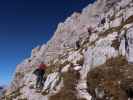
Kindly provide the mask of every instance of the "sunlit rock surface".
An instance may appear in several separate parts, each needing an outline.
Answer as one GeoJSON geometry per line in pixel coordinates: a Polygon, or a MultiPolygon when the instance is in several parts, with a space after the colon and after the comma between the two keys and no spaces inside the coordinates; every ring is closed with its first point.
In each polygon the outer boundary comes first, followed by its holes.
{"type": "Polygon", "coordinates": [[[75,12],[63,22],[58,25],[56,30],[53,36],[47,43],[37,47],[32,50],[31,57],[26,59],[16,67],[16,71],[15,71],[11,86],[7,90],[5,94],[1,99],[4,100],[66,100],[128,100],[133,98],[129,93],[129,91],[133,93],[133,88],[132,90],[133,83],[133,79],[132,75],[133,71],[133,13],[133,0],[98,0],[92,4],[90,4],[81,11],[83,12],[75,12]],[[38,64],[43,61],[48,65],[46,72],[47,79],[44,83],[43,91],[37,92],[35,88],[36,77],[33,72],[38,64]]]}

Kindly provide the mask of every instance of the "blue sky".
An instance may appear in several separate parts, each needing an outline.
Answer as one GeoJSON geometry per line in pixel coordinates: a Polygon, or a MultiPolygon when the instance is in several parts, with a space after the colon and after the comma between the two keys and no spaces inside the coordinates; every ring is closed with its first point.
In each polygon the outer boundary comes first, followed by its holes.
{"type": "Polygon", "coordinates": [[[18,64],[24,59],[30,56],[31,50],[38,45],[40,45],[47,42],[52,36],[59,22],[62,22],[75,11],[79,11],[91,2],[95,1],[93,0],[0,0],[0,85],[7,84],[9,84],[11,80],[13,73],[15,70],[16,65],[18,64]]]}

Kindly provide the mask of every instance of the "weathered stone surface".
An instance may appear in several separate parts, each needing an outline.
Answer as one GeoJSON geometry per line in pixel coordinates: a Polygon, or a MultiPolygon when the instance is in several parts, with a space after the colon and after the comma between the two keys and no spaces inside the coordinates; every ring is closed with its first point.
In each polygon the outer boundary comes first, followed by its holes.
{"type": "Polygon", "coordinates": [[[128,56],[127,60],[128,58],[128,62],[132,63],[133,61],[133,26],[131,29],[130,27],[127,31],[128,45],[127,58],[128,56]]]}
{"type": "MultiPolygon", "coordinates": [[[[96,81],[101,82],[102,86],[106,88],[111,94],[119,98],[115,93],[118,94],[117,90],[124,94],[119,94],[121,100],[127,100],[126,95],[125,97],[125,92],[121,92],[118,84],[116,89],[114,83],[119,83],[121,81],[113,81],[114,77],[118,77],[113,75],[109,77],[108,73],[106,73],[106,70],[111,73],[115,75],[117,71],[120,72],[122,68],[122,73],[117,76],[125,75],[125,79],[132,76],[131,74],[132,70],[131,65],[129,65],[133,63],[133,45],[132,41],[133,35],[133,4],[132,0],[97,0],[94,4],[90,4],[86,7],[80,13],[76,12],[66,19],[65,22],[59,23],[55,32],[53,36],[47,43],[42,45],[43,46],[38,46],[32,50],[31,56],[18,65],[17,66],[11,86],[7,89],[6,93],[6,97],[12,100],[26,99],[29,100],[49,100],[49,96],[50,97],[57,97],[60,95],[60,98],[62,98],[68,94],[67,98],[72,97],[68,99],[71,100],[71,98],[79,100],[90,100],[96,97],[99,98],[103,98],[106,94],[107,98],[111,97],[103,91],[103,88],[99,88],[98,84],[91,84],[94,81],[92,76],[98,73],[99,77],[96,81]],[[42,61],[48,65],[48,69],[47,78],[44,84],[43,93],[36,93],[36,89],[34,88],[36,77],[33,73],[37,66],[42,61]],[[124,61],[130,66],[124,65],[126,66],[119,66],[124,62],[119,62],[118,67],[116,62],[111,65],[111,70],[106,66],[100,66],[107,63],[108,59],[115,58],[119,56],[124,57],[124,61]],[[108,74],[107,81],[102,84],[102,79],[106,79],[106,75],[105,76],[102,74],[108,74]],[[76,47],[77,40],[79,43],[79,48],[76,47]],[[113,72],[111,71],[115,69],[113,65],[118,68],[113,72]],[[87,88],[87,82],[90,82],[90,85],[89,84],[87,88]],[[108,80],[113,77],[111,82],[108,80]],[[68,79],[71,82],[67,82],[68,79]],[[112,86],[108,86],[109,83],[112,86]],[[125,99],[121,99],[123,96],[125,99]],[[80,77],[78,76],[80,72],[80,77]],[[63,91],[66,93],[61,93],[63,91]],[[88,92],[88,88],[90,91],[88,92]]],[[[119,100],[119,99],[106,99],[109,100],[119,100]]],[[[127,85],[127,81],[122,79],[127,85]]],[[[54,100],[60,100],[58,98],[54,98],[54,100]]],[[[50,100],[53,100],[52,98],[50,100]]]]}

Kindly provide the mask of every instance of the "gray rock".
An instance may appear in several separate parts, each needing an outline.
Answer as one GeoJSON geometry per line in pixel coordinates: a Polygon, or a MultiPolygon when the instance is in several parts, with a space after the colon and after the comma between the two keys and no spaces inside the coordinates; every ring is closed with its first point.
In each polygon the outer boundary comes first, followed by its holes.
{"type": "MultiPolygon", "coordinates": [[[[91,96],[87,93],[86,86],[86,80],[87,74],[90,70],[94,69],[102,64],[106,63],[107,59],[114,58],[121,55],[126,56],[127,62],[133,62],[133,45],[132,40],[133,36],[132,19],[131,22],[127,21],[129,17],[133,16],[133,6],[130,6],[133,4],[132,0],[126,0],[97,0],[94,4],[90,4],[86,7],[79,13],[76,12],[69,17],[63,22],[59,23],[55,32],[53,36],[47,43],[42,45],[43,46],[38,46],[32,50],[31,56],[23,61],[17,65],[11,85],[7,90],[6,95],[13,93],[16,89],[20,89],[21,96],[19,96],[12,100],[17,100],[21,98],[26,98],[29,100],[48,100],[48,98],[56,93],[58,93],[63,85],[63,80],[60,75],[61,75],[69,70],[75,70],[80,72],[81,79],[78,81],[82,83],[77,84],[78,89],[77,90],[77,97],[84,98],[87,100],[91,100],[91,96]],[[35,84],[36,77],[32,73],[36,68],[37,65],[42,61],[50,66],[51,70],[53,65],[58,65],[54,72],[50,72],[44,84],[44,90],[50,91],[47,94],[43,95],[40,93],[36,93],[35,89],[30,89],[29,87],[35,84]],[[123,38],[123,34],[127,34],[128,41],[128,52],[126,51],[125,46],[125,38],[123,38]],[[76,41],[80,41],[80,45],[81,44],[79,49],[75,49],[76,41]],[[88,34],[88,28],[92,27],[92,34],[88,34]],[[79,69],[77,62],[81,60],[83,64],[81,64],[79,69]],[[105,18],[105,23],[102,24],[101,21],[105,18]],[[118,45],[118,49],[115,48],[114,45],[118,45]],[[61,72],[60,74],[59,68],[61,68],[61,72]],[[69,64],[70,66],[66,68],[69,64]]],[[[105,94],[101,91],[98,95],[101,97],[105,94]]]]}

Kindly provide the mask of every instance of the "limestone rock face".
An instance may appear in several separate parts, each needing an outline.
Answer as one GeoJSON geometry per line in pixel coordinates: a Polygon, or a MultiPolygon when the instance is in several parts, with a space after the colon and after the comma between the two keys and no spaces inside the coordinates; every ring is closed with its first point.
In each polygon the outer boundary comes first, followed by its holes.
{"type": "Polygon", "coordinates": [[[133,61],[133,27],[127,30],[127,31],[128,45],[128,49],[127,47],[128,50],[127,52],[128,56],[127,54],[128,60],[128,61],[132,63],[133,61]]]}
{"type": "Polygon", "coordinates": [[[47,43],[37,47],[33,49],[30,57],[26,59],[21,63],[17,65],[16,69],[12,83],[6,92],[4,97],[2,97],[2,100],[49,100],[93,100],[127,100],[131,98],[125,91],[133,85],[132,82],[133,78],[131,74],[133,70],[132,68],[133,58],[133,0],[98,0],[91,4],[90,4],[81,11],[83,12],[75,12],[63,22],[59,23],[55,32],[53,36],[47,43]],[[33,73],[37,66],[42,61],[48,65],[46,72],[46,81],[44,82],[44,86],[41,92],[37,92],[35,88],[36,77],[33,73]],[[129,87],[124,87],[124,90],[120,87],[122,82],[129,85],[129,87]],[[117,90],[123,94],[117,95],[114,94],[118,94],[117,90]],[[113,74],[112,76],[105,72],[113,74]],[[125,79],[121,79],[123,75],[125,79]],[[129,84],[126,80],[130,80],[129,84]],[[102,74],[107,74],[107,77],[102,74]],[[118,71],[119,75],[116,73],[114,73],[118,71]],[[121,58],[119,60],[115,58],[121,58]],[[111,82],[109,81],[111,78],[111,82]],[[116,61],[113,60],[116,59],[116,61]]]}

